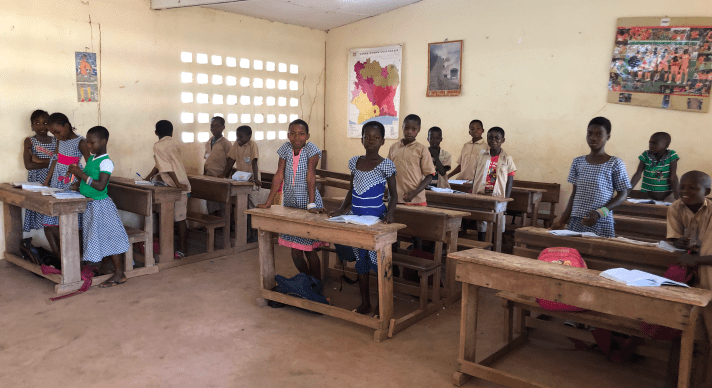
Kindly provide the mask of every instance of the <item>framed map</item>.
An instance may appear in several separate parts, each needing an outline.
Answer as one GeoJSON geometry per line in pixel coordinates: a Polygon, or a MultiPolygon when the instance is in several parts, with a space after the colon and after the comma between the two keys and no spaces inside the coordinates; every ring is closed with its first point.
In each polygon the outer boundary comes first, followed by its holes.
{"type": "Polygon", "coordinates": [[[674,18],[618,18],[608,83],[608,102],[622,104],[697,112],[708,112],[710,92],[712,85],[712,18],[678,17],[674,18]]]}
{"type": "Polygon", "coordinates": [[[428,44],[429,57],[427,97],[453,96],[457,96],[461,94],[462,54],[462,40],[452,41],[433,43],[428,44]]]}
{"type": "Polygon", "coordinates": [[[361,138],[361,129],[363,124],[369,121],[378,121],[386,127],[385,139],[398,139],[399,130],[400,92],[401,79],[402,45],[397,45],[384,47],[361,49],[353,49],[349,51],[348,72],[349,72],[348,107],[347,111],[348,117],[347,137],[352,138],[361,138]]]}

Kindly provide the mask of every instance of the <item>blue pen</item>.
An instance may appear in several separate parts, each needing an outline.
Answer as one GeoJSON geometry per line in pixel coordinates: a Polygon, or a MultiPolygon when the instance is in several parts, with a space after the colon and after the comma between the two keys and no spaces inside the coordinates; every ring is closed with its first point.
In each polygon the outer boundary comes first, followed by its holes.
{"type": "Polygon", "coordinates": [[[144,180],[143,176],[142,178],[141,175],[138,173],[135,174],[142,180],[144,180]]]}

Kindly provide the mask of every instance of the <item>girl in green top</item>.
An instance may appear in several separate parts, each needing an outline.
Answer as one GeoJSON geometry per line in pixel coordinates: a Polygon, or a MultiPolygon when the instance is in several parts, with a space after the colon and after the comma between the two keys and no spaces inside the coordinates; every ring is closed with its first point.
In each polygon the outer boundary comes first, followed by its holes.
{"type": "Polygon", "coordinates": [[[129,240],[115,205],[107,193],[110,176],[114,169],[114,165],[106,151],[109,133],[105,127],[95,126],[87,132],[86,141],[92,155],[88,159],[86,166],[83,171],[76,165],[69,166],[68,172],[79,178],[79,192],[85,196],[94,199],[88,203],[84,214],[83,235],[83,260],[94,263],[100,263],[106,258],[110,258],[115,268],[114,276],[101,285],[102,288],[111,287],[126,282],[121,254],[127,252],[130,247],[129,240]]]}

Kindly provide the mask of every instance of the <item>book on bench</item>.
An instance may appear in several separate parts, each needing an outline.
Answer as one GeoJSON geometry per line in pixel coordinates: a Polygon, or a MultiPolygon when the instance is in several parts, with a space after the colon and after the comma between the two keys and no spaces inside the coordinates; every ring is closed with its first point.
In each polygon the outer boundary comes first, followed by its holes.
{"type": "Polygon", "coordinates": [[[638,270],[630,270],[623,268],[613,268],[600,273],[601,277],[631,286],[650,287],[656,287],[666,285],[688,287],[686,284],[678,282],[659,276],[638,270]]]}
{"type": "Polygon", "coordinates": [[[359,225],[367,226],[371,226],[380,222],[381,221],[378,217],[374,216],[368,216],[346,215],[342,215],[340,216],[332,217],[328,219],[328,221],[344,223],[349,223],[359,225]]]}

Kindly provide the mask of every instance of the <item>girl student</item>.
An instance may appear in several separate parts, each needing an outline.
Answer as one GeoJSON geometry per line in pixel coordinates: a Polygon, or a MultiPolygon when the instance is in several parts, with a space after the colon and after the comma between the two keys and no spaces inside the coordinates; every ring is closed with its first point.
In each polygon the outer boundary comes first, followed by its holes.
{"type": "MultiPolygon", "coordinates": [[[[339,210],[333,215],[340,215],[346,213],[348,208],[352,207],[348,214],[363,216],[377,216],[386,223],[392,223],[396,206],[398,202],[398,196],[396,182],[396,167],[392,161],[380,156],[379,149],[384,145],[385,127],[380,122],[370,121],[362,126],[362,144],[367,152],[362,156],[355,156],[350,159],[348,166],[351,173],[351,181],[350,188],[339,210]],[[386,183],[388,183],[389,201],[387,208],[383,202],[386,183]]],[[[361,297],[361,305],[354,311],[363,314],[371,313],[369,286],[369,273],[371,269],[377,273],[377,255],[375,251],[353,248],[353,252],[356,259],[356,267],[361,297]]]]}
{"type": "MultiPolygon", "coordinates": [[[[316,188],[316,167],[321,156],[321,150],[315,145],[308,141],[310,137],[308,124],[300,118],[288,124],[288,140],[276,151],[279,156],[278,169],[274,176],[269,196],[266,203],[260,204],[258,208],[266,209],[270,207],[279,189],[283,186],[283,206],[308,210],[312,213],[324,213],[322,199],[316,188]]],[[[321,241],[289,235],[281,234],[278,240],[280,245],[290,247],[293,260],[296,267],[301,273],[306,273],[321,281],[320,260],[315,249],[329,244],[321,241]],[[309,264],[304,259],[305,254],[309,264]]]]}
{"type": "Polygon", "coordinates": [[[591,150],[589,154],[575,158],[571,166],[568,181],[573,184],[572,192],[565,210],[550,229],[562,229],[567,225],[569,230],[580,232],[592,232],[603,237],[615,237],[614,224],[612,210],[625,201],[631,187],[623,161],[617,157],[608,155],[605,151],[605,144],[610,139],[611,125],[610,121],[603,117],[596,117],[590,121],[587,130],[586,140],[591,150]]]}
{"type": "MultiPolygon", "coordinates": [[[[58,141],[57,151],[52,158],[47,177],[44,183],[45,186],[66,190],[70,188],[74,176],[68,173],[68,167],[73,164],[77,164],[81,170],[81,158],[88,160],[90,153],[86,140],[81,136],[76,134],[66,115],[59,113],[53,113],[48,118],[49,129],[58,141]]],[[[60,248],[60,241],[58,217],[43,215],[41,223],[45,228],[45,234],[51,249],[57,258],[61,259],[60,248]]],[[[79,218],[79,229],[82,230],[82,216],[80,213],[79,218]]]]}
{"type": "MultiPolygon", "coordinates": [[[[35,182],[44,183],[48,174],[50,161],[57,149],[57,139],[48,135],[48,124],[49,114],[43,110],[37,110],[32,113],[30,118],[31,128],[35,135],[25,139],[23,149],[23,159],[25,168],[28,170],[27,182],[35,182]]],[[[42,214],[26,209],[23,227],[23,232],[29,232],[34,229],[43,229],[42,220],[42,214]]]]}
{"type": "Polygon", "coordinates": [[[116,206],[107,193],[110,176],[114,169],[114,164],[107,153],[106,148],[109,137],[109,131],[103,126],[94,126],[87,132],[86,143],[92,154],[88,159],[83,171],[77,164],[73,164],[68,167],[68,172],[79,178],[73,183],[74,188],[78,187],[81,194],[94,200],[87,204],[83,218],[83,260],[93,263],[101,263],[105,258],[110,257],[115,269],[114,276],[99,286],[103,288],[111,287],[126,282],[121,254],[125,253],[131,247],[123,224],[119,216],[116,206]]]}

